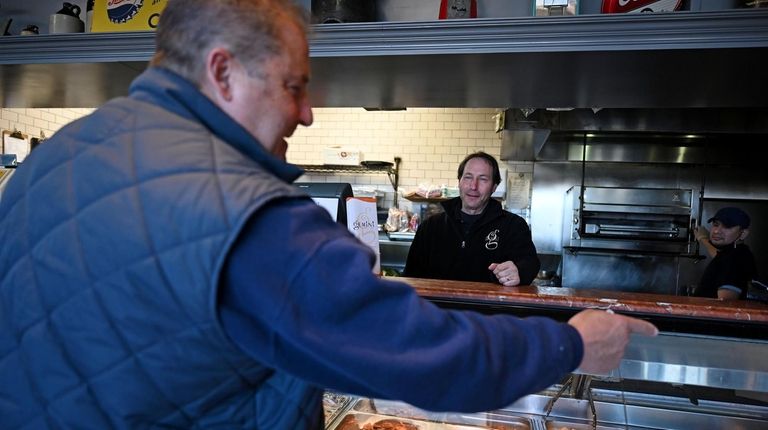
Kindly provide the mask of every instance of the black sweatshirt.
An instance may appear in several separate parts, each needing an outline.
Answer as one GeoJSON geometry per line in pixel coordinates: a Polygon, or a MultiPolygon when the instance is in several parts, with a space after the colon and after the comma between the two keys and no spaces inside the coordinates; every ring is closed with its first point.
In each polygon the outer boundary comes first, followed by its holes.
{"type": "Polygon", "coordinates": [[[518,268],[521,281],[520,285],[529,285],[539,271],[540,264],[528,225],[523,218],[503,210],[500,203],[491,199],[482,214],[473,224],[468,234],[463,234],[460,197],[442,202],[445,212],[431,216],[422,223],[415,236],[407,258],[404,276],[422,278],[459,280],[499,283],[492,271],[488,270],[490,263],[500,263],[511,260],[518,268]]]}

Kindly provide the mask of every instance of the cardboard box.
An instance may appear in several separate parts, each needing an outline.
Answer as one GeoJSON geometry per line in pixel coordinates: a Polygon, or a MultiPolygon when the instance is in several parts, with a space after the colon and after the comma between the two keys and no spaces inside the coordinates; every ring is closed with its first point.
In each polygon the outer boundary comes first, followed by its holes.
{"type": "Polygon", "coordinates": [[[323,149],[323,163],[330,165],[351,165],[358,166],[362,160],[362,155],[360,151],[355,150],[338,146],[331,146],[323,149]]]}
{"type": "Polygon", "coordinates": [[[93,17],[92,32],[111,32],[134,31],[142,31],[155,30],[157,26],[161,12],[167,4],[167,0],[95,0],[93,12],[93,17]]]}

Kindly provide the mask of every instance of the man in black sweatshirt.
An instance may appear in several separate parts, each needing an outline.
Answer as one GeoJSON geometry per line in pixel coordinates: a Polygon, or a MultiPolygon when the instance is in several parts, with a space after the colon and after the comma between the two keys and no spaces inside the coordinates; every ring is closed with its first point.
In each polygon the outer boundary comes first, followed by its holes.
{"type": "Polygon", "coordinates": [[[536,276],[540,265],[529,227],[523,218],[503,210],[500,203],[491,197],[501,180],[498,163],[494,157],[484,152],[477,152],[469,155],[459,164],[458,173],[460,196],[442,203],[444,211],[425,220],[418,229],[408,254],[404,275],[410,277],[488,282],[497,282],[505,286],[528,285],[536,276]]]}

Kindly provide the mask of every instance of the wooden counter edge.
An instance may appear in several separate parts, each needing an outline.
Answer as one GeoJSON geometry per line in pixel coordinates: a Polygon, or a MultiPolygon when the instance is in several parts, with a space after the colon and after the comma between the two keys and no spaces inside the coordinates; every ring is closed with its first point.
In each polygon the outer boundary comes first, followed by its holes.
{"type": "Polygon", "coordinates": [[[627,314],[639,313],[663,316],[686,317],[739,322],[768,323],[768,305],[751,301],[725,301],[706,298],[639,293],[632,293],[592,289],[575,289],[555,287],[541,287],[531,286],[505,287],[490,283],[441,280],[398,277],[388,279],[405,282],[410,285],[424,298],[439,298],[501,304],[547,306],[579,310],[589,308],[608,309],[627,314]]]}

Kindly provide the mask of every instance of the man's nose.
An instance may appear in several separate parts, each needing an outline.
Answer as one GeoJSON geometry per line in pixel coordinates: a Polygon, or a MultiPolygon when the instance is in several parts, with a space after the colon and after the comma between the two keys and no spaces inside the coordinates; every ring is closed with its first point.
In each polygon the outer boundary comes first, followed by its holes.
{"type": "Polygon", "coordinates": [[[299,123],[305,126],[310,126],[313,122],[313,115],[310,103],[306,98],[302,106],[300,112],[299,119],[299,123]]]}

